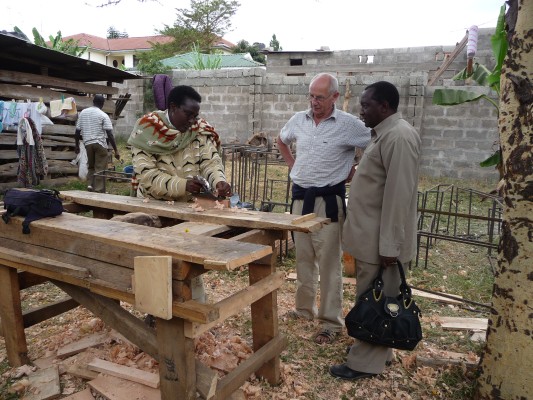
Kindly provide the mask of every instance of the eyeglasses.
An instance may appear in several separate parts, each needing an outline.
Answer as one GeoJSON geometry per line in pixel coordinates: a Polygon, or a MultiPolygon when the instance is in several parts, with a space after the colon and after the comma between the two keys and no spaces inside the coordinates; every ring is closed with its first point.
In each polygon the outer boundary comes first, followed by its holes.
{"type": "Polygon", "coordinates": [[[333,95],[331,94],[325,97],[323,96],[317,96],[310,94],[309,94],[306,96],[309,101],[313,101],[313,100],[319,103],[321,103],[325,101],[333,95]]]}

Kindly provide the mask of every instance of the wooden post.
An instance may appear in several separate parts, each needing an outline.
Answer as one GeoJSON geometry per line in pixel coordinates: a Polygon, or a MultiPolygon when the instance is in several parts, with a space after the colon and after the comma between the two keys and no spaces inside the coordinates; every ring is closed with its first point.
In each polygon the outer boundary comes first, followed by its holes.
{"type": "MultiPolygon", "coordinates": [[[[194,400],[197,398],[196,391],[196,370],[194,344],[194,339],[185,337],[185,320],[181,318],[175,317],[169,320],[160,318],[156,318],[156,332],[159,354],[159,368],[160,378],[161,400],[173,400],[177,399],[190,400],[194,400]]],[[[183,299],[183,301],[191,300],[192,296],[190,291],[181,290],[180,287],[190,287],[190,277],[188,276],[183,281],[184,285],[173,285],[173,299],[183,299]]]]}
{"type": "Polygon", "coordinates": [[[18,276],[16,269],[0,265],[0,317],[2,321],[3,331],[9,364],[14,367],[21,366],[30,362],[27,352],[27,348],[21,304],[18,276]]]}
{"type": "Polygon", "coordinates": [[[175,318],[168,320],[156,318],[156,331],[159,353],[159,366],[160,378],[161,400],[173,400],[177,399],[190,400],[196,400],[196,374],[194,344],[194,340],[184,336],[184,320],[180,318],[175,318]]]}
{"type": "MultiPolygon", "coordinates": [[[[257,351],[272,339],[278,336],[278,320],[277,297],[277,289],[257,301],[251,304],[251,315],[252,325],[253,347],[254,351],[257,351]]],[[[276,260],[275,250],[271,255],[255,262],[249,264],[249,281],[251,285],[268,276],[275,272],[276,260]]],[[[264,377],[271,384],[280,384],[280,359],[279,355],[269,360],[260,368],[256,372],[257,376],[264,377]]],[[[273,231],[265,231],[265,238],[271,246],[275,249],[275,241],[280,234],[273,231]]]]}

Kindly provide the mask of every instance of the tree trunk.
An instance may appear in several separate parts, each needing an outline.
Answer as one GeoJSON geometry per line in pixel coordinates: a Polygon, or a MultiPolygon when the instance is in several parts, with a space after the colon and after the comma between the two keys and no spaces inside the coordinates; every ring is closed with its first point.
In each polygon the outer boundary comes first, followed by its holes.
{"type": "Polygon", "coordinates": [[[533,399],[533,385],[531,368],[533,357],[533,114],[533,0],[512,0],[506,17],[509,45],[501,76],[501,86],[499,128],[504,170],[504,208],[502,233],[492,301],[492,309],[487,332],[487,344],[481,361],[477,399],[533,399]]]}

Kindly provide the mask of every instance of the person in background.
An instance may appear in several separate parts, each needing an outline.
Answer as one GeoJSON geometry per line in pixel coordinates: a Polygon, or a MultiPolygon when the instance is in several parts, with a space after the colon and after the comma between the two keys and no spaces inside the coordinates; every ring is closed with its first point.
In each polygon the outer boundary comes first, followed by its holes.
{"type": "Polygon", "coordinates": [[[342,307],[343,295],[341,253],[341,235],[345,214],[345,184],[351,180],[355,169],[354,164],[356,147],[365,148],[370,138],[370,132],[357,117],[337,109],[335,103],[339,96],[337,79],[330,74],[322,73],[314,77],[310,83],[308,97],[311,109],[297,113],[286,123],[277,139],[278,149],[291,170],[290,175],[293,182],[292,197],[292,214],[302,215],[310,213],[331,219],[331,223],[324,226],[320,231],[312,233],[294,233],[296,256],[297,288],[294,310],[289,313],[291,317],[311,320],[317,317],[321,325],[313,340],[318,344],[328,344],[333,342],[343,328],[342,307]],[[320,275],[320,306],[318,310],[316,301],[318,281],[320,275]],[[294,158],[289,146],[296,141],[296,158],[294,158]]]}
{"type": "Polygon", "coordinates": [[[198,116],[200,109],[201,95],[190,86],[181,85],[173,88],[169,93],[167,102],[168,108],[162,111],[154,111],[142,117],[137,121],[127,142],[132,146],[132,163],[138,183],[137,196],[170,201],[187,201],[192,195],[200,192],[203,188],[202,182],[195,177],[199,176],[206,179],[219,196],[231,196],[231,188],[226,179],[223,164],[218,150],[220,143],[218,135],[212,126],[198,116]]]}
{"type": "MultiPolygon", "coordinates": [[[[347,214],[343,232],[343,248],[356,259],[356,295],[362,294],[371,286],[381,267],[383,267],[384,295],[395,296],[399,294],[400,277],[397,262],[407,263],[416,255],[416,240],[418,181],[421,140],[415,128],[402,118],[398,112],[399,94],[395,86],[388,82],[380,81],[366,87],[361,98],[361,117],[367,127],[372,128],[372,139],[365,151],[353,179],[352,185],[358,190],[350,190],[347,214]]],[[[335,377],[352,380],[370,377],[382,373],[387,363],[392,362],[392,349],[356,340],[349,350],[346,363],[330,366],[330,374],[335,377]]]]}
{"type": "Polygon", "coordinates": [[[104,177],[94,177],[95,172],[99,172],[107,169],[108,157],[108,141],[111,145],[116,159],[119,160],[120,156],[115,142],[111,120],[108,115],[102,109],[105,102],[104,96],[100,95],[95,95],[93,99],[93,106],[85,109],[81,111],[76,122],[75,141],[75,151],[77,155],[80,151],[80,140],[82,140],[86,150],[88,167],[87,178],[88,186],[88,191],[104,192],[104,177]]]}

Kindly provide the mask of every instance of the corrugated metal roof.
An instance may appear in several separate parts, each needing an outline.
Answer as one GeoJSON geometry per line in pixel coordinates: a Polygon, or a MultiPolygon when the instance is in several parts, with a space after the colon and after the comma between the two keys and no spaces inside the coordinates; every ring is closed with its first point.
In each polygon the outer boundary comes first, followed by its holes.
{"type": "MultiPolygon", "coordinates": [[[[200,53],[204,64],[211,64],[220,57],[221,61],[220,68],[241,68],[260,67],[264,67],[264,64],[254,61],[248,53],[224,54],[208,54],[200,53]]],[[[191,69],[191,66],[195,64],[197,59],[197,52],[188,52],[190,53],[180,54],[160,61],[165,65],[177,69],[191,69]]]]}
{"type": "Polygon", "coordinates": [[[0,33],[0,69],[5,70],[23,72],[54,77],[83,82],[96,82],[101,81],[116,82],[120,83],[128,79],[138,79],[143,77],[122,70],[104,65],[100,63],[87,60],[35,45],[25,40],[6,34],[0,33]]]}

